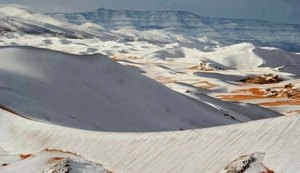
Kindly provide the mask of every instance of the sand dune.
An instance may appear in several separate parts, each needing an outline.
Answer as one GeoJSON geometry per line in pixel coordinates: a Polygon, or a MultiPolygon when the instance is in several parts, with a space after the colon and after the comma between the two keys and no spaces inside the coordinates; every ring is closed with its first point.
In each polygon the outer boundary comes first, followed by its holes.
{"type": "Polygon", "coordinates": [[[0,63],[1,94],[0,99],[1,104],[28,118],[70,127],[106,131],[150,131],[173,130],[207,127],[234,123],[239,122],[224,116],[222,112],[201,102],[191,99],[179,94],[129,68],[122,66],[106,57],[100,54],[88,56],[77,56],[48,50],[25,47],[7,47],[0,49],[1,54],[0,63]]]}
{"type": "MultiPolygon", "coordinates": [[[[296,173],[300,168],[299,146],[300,141],[299,136],[300,135],[299,126],[300,121],[299,116],[288,116],[257,121],[233,125],[196,130],[192,130],[173,132],[147,133],[116,133],[87,131],[63,127],[27,120],[2,110],[0,116],[0,133],[3,140],[0,141],[0,146],[6,151],[14,153],[33,154],[45,150],[46,148],[71,152],[75,153],[89,161],[103,164],[104,168],[114,172],[134,173],[163,172],[197,172],[214,173],[222,170],[239,157],[256,153],[262,153],[263,157],[257,155],[258,162],[263,164],[269,169],[277,172],[296,173]]],[[[243,162],[238,162],[237,167],[242,167],[243,162]]]]}

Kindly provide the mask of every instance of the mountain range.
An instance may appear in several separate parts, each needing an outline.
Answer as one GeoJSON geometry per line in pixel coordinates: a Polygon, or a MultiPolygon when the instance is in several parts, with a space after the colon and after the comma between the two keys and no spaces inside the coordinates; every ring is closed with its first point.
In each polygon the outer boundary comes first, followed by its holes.
{"type": "Polygon", "coordinates": [[[258,46],[276,47],[291,51],[300,52],[300,24],[285,24],[270,22],[268,21],[231,19],[223,18],[212,18],[200,16],[191,12],[181,11],[143,11],[121,10],[114,10],[101,8],[95,11],[76,13],[48,13],[49,16],[76,24],[94,23],[108,29],[114,29],[129,28],[143,31],[148,30],[164,30],[196,37],[201,37],[205,36],[227,45],[244,42],[250,42],[258,46]]]}

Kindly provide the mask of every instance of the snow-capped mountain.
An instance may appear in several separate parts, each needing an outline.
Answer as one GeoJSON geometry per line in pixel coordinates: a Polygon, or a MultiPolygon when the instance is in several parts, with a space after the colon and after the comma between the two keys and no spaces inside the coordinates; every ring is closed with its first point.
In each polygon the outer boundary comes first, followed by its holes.
{"type": "Polygon", "coordinates": [[[286,24],[274,23],[265,21],[249,20],[224,19],[218,18],[211,18],[199,16],[190,12],[180,11],[140,11],[118,10],[113,10],[101,8],[95,11],[78,13],[53,13],[48,15],[76,24],[83,24],[87,22],[95,23],[109,29],[132,28],[139,30],[162,30],[171,31],[187,35],[191,35],[197,37],[201,37],[205,36],[226,44],[230,44],[244,42],[251,42],[259,46],[269,46],[282,48],[286,50],[300,52],[300,25],[292,24],[286,24]]]}
{"type": "Polygon", "coordinates": [[[25,9],[10,7],[0,7],[0,36],[12,37],[12,34],[22,34],[20,35],[28,34],[49,36],[53,36],[71,38],[91,38],[93,37],[106,38],[114,37],[106,33],[100,33],[86,27],[79,26],[75,24],[71,24],[71,23],[56,19],[49,16],[38,13],[31,12],[25,9]]]}
{"type": "MultiPolygon", "coordinates": [[[[73,21],[72,22],[60,20],[44,14],[37,13],[23,9],[11,7],[0,7],[0,35],[7,38],[18,38],[18,36],[31,35],[49,37],[55,37],[76,39],[97,38],[103,41],[112,41],[112,40],[125,43],[139,40],[140,41],[145,41],[157,44],[162,43],[164,44],[178,42],[193,46],[197,45],[198,48],[202,48],[213,45],[219,44],[213,40],[202,38],[197,38],[180,33],[169,32],[168,30],[138,30],[125,24],[117,30],[107,26],[104,27],[96,23],[86,21],[84,23],[73,21]]],[[[178,28],[178,26],[174,26],[174,28],[178,28]]]]}
{"type": "Polygon", "coordinates": [[[172,43],[176,42],[183,43],[189,47],[196,47],[203,50],[206,46],[225,45],[230,45],[234,43],[250,42],[257,46],[268,46],[282,48],[289,51],[300,52],[300,25],[281,24],[263,21],[226,19],[222,19],[203,17],[197,15],[189,12],[179,11],[129,11],[101,9],[92,12],[74,13],[54,13],[45,15],[28,11],[24,9],[20,9],[9,7],[0,7],[0,35],[6,35],[12,32],[22,34],[29,34],[53,36],[72,38],[91,38],[96,37],[102,40],[121,40],[126,42],[137,40],[158,43],[172,43]]]}
{"type": "Polygon", "coordinates": [[[117,10],[113,10],[101,8],[96,11],[79,13],[60,13],[48,14],[48,15],[74,23],[81,24],[87,22],[87,21],[99,24],[107,28],[134,28],[140,30],[166,29],[169,30],[178,31],[182,30],[182,31],[198,29],[200,28],[202,32],[212,33],[216,34],[210,27],[203,23],[202,19],[193,13],[181,11],[139,11],[117,10]]]}

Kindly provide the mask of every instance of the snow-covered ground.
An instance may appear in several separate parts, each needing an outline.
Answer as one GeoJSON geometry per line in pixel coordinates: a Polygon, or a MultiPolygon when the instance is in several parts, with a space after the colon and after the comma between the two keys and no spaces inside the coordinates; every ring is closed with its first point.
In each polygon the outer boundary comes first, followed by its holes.
{"type": "Polygon", "coordinates": [[[156,131],[185,129],[207,127],[234,123],[239,122],[224,116],[223,112],[211,107],[204,103],[186,97],[175,92],[131,69],[123,66],[102,55],[79,56],[35,48],[7,47],[0,49],[1,91],[0,104],[16,112],[25,117],[36,120],[36,119],[69,127],[105,131],[156,131]]]}
{"type": "MultiPolygon", "coordinates": [[[[245,123],[234,125],[196,130],[170,132],[148,133],[117,133],[88,131],[64,127],[28,120],[3,110],[2,109],[0,117],[1,123],[0,129],[1,139],[0,144],[3,150],[11,154],[31,154],[35,155],[45,150],[61,150],[65,152],[72,152],[91,162],[95,162],[103,165],[105,169],[115,172],[133,173],[148,172],[201,172],[214,173],[223,169],[232,162],[242,156],[257,153],[263,153],[257,156],[257,163],[262,162],[268,169],[278,172],[294,173],[300,169],[299,142],[300,144],[299,116],[288,116],[245,123]]],[[[27,159],[34,160],[34,156],[27,159]]],[[[10,165],[14,168],[14,162],[10,165]]],[[[245,163],[242,162],[238,167],[245,163]]]]}
{"type": "MultiPolygon", "coordinates": [[[[58,170],[62,172],[147,172],[234,172],[248,173],[297,172],[300,168],[299,138],[300,92],[300,54],[271,47],[259,47],[247,42],[225,46],[208,35],[199,37],[173,31],[182,27],[173,13],[167,13],[174,23],[172,29],[140,29],[135,25],[116,21],[114,28],[87,20],[69,23],[43,14],[38,14],[22,9],[4,7],[0,9],[0,152],[0,172],[54,172],[58,170]]],[[[61,14],[55,14],[56,18],[67,17],[61,14]]],[[[184,14],[188,16],[195,21],[192,14],[184,14]]],[[[201,25],[208,32],[207,25],[201,25]]],[[[160,12],[160,16],[166,13],[160,12]]]]}
{"type": "MultiPolygon", "coordinates": [[[[195,48],[189,48],[177,43],[165,44],[161,45],[144,41],[121,42],[113,41],[103,41],[97,38],[89,39],[74,39],[26,35],[21,37],[11,38],[2,38],[0,45],[6,46],[13,45],[24,45],[50,49],[81,55],[100,53],[108,56],[114,60],[167,86],[174,90],[190,95],[187,91],[193,90],[197,93],[204,93],[215,97],[218,96],[237,94],[232,92],[251,89],[255,88],[263,91],[269,88],[283,87],[290,82],[297,87],[300,73],[299,62],[300,56],[294,53],[290,53],[280,49],[274,49],[262,47],[256,47],[249,43],[238,44],[225,47],[218,47],[210,51],[206,51],[195,48]],[[257,84],[251,84],[245,85],[237,81],[250,76],[269,74],[269,73],[280,76],[285,81],[275,84],[267,84],[263,85],[257,84]]],[[[287,109],[291,105],[280,105],[283,107],[269,107],[272,109],[284,114],[288,114],[288,112],[300,109],[297,105],[287,109]]],[[[278,98],[265,97],[258,99],[245,99],[247,103],[253,103],[276,102],[278,98]]],[[[244,95],[251,95],[251,93],[241,93],[244,95]]]]}

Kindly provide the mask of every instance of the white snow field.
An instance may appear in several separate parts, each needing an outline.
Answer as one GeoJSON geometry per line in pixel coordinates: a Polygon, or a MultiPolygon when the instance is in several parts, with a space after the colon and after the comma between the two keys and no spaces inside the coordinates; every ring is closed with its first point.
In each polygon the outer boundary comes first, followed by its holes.
{"type": "MultiPolygon", "coordinates": [[[[269,119],[233,125],[196,130],[192,130],[172,132],[140,133],[117,133],[88,131],[64,127],[28,120],[6,111],[2,110],[0,116],[1,123],[0,130],[1,138],[0,145],[2,149],[10,154],[31,154],[33,156],[23,160],[29,162],[36,162],[35,157],[39,157],[38,153],[49,150],[69,152],[75,153],[88,161],[101,164],[104,168],[113,172],[134,173],[170,172],[174,173],[189,172],[198,172],[213,173],[224,170],[230,163],[244,155],[250,155],[246,162],[236,163],[234,167],[245,167],[246,172],[262,173],[259,171],[250,171],[255,169],[250,167],[256,167],[260,168],[262,164],[269,169],[275,172],[296,173],[300,168],[299,138],[300,132],[299,128],[300,117],[296,115],[269,119]],[[252,153],[262,153],[257,156],[250,157],[252,153]]],[[[17,162],[12,162],[10,166],[17,169],[14,165],[22,164],[17,162]]],[[[22,172],[31,172],[25,170],[28,167],[23,165],[22,172]]]]}
{"type": "Polygon", "coordinates": [[[0,49],[1,91],[0,104],[16,112],[25,117],[55,123],[64,126],[94,130],[111,131],[150,131],[173,130],[207,127],[234,123],[238,122],[224,116],[222,112],[203,103],[191,99],[179,94],[127,67],[122,66],[105,56],[99,54],[87,56],[77,56],[44,49],[20,47],[8,47],[0,49]]]}
{"type": "MultiPolygon", "coordinates": [[[[300,168],[300,54],[273,47],[262,47],[247,42],[229,45],[223,43],[224,35],[235,35],[234,26],[222,31],[220,23],[223,19],[209,19],[182,12],[146,12],[118,11],[101,9],[92,13],[68,14],[41,14],[10,7],[0,7],[0,173],[13,173],[17,172],[32,173],[95,173],[180,173],[184,172],[217,173],[298,173],[300,168]],[[198,34],[187,33],[186,29],[195,24],[198,34]],[[120,18],[104,19],[106,15],[118,16],[122,14],[127,20],[120,18]],[[266,81],[256,83],[248,79],[265,77],[266,81]],[[146,15],[153,17],[150,23],[144,21],[146,15]],[[171,23],[160,23],[161,19],[170,19],[171,23]],[[50,17],[63,18],[64,21],[50,17]]],[[[292,45],[300,41],[294,26],[265,23],[261,27],[276,26],[276,34],[282,30],[291,31],[270,39],[265,38],[266,42],[284,47],[291,44],[293,50],[298,50],[299,45],[292,45]],[[290,36],[284,40],[286,34],[290,36]]],[[[241,32],[249,35],[237,39],[252,38],[247,30],[241,32]]],[[[232,21],[237,23],[244,26],[247,21],[232,21]]]]}
{"type": "Polygon", "coordinates": [[[229,103],[206,96],[204,100],[184,96],[144,76],[128,67],[125,67],[100,54],[81,56],[43,49],[28,47],[4,47],[0,49],[0,77],[1,81],[0,96],[0,103],[3,107],[13,111],[24,117],[35,120],[57,124],[63,126],[92,130],[109,131],[134,131],[138,132],[147,131],[157,131],[174,130],[209,127],[272,117],[280,116],[280,114],[261,108],[261,116],[256,115],[258,111],[252,111],[240,105],[229,103]]]}

